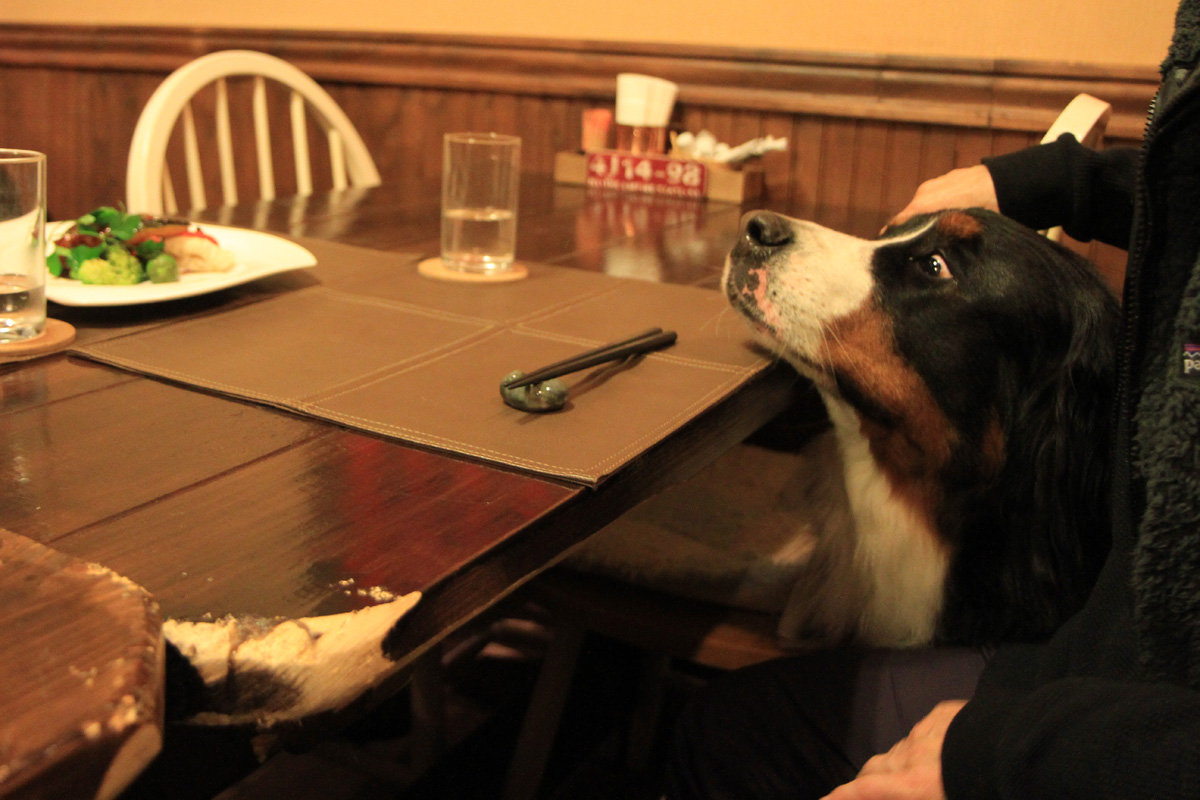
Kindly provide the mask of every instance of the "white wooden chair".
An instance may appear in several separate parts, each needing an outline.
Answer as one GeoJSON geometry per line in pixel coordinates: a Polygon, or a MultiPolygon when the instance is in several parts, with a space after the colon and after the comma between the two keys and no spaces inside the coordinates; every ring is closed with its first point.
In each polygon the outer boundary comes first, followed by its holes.
{"type": "Polygon", "coordinates": [[[269,127],[267,80],[275,81],[290,89],[290,117],[296,193],[304,197],[313,193],[313,172],[310,158],[307,119],[310,115],[327,138],[333,189],[379,185],[380,177],[370,153],[352,122],[327,92],[301,70],[274,56],[255,51],[231,50],[207,54],[177,69],[163,81],[143,109],[132,139],[127,168],[127,209],[134,212],[175,214],[179,211],[173,180],[167,165],[167,151],[176,124],[181,122],[188,205],[192,211],[208,208],[197,123],[192,101],[197,92],[215,82],[215,142],[220,171],[221,206],[239,202],[233,130],[227,78],[247,76],[252,83],[252,116],[260,200],[275,199],[276,188],[272,151],[276,144],[269,127]]]}
{"type": "MultiPolygon", "coordinates": [[[[1110,104],[1085,93],[1080,93],[1066,106],[1040,141],[1044,144],[1054,142],[1063,134],[1070,133],[1083,145],[1094,148],[1099,146],[1112,113],[1112,108],[1110,104]]],[[[1055,241],[1059,240],[1062,234],[1062,229],[1057,227],[1044,232],[1047,237],[1055,241]]]]}

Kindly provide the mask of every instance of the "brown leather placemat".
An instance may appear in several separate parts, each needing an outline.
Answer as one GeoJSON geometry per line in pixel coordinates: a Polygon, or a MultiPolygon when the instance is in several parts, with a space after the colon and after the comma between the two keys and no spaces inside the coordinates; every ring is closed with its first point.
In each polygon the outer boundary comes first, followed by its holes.
{"type": "Polygon", "coordinates": [[[315,241],[302,241],[318,256],[317,285],[282,291],[261,301],[228,307],[126,335],[78,345],[73,353],[145,374],[264,403],[411,442],[592,486],[736,389],[769,363],[750,346],[746,329],[717,292],[691,287],[651,283],[531,263],[526,281],[484,286],[431,281],[417,274],[416,257],[315,241]],[[549,414],[527,414],[504,405],[499,394],[499,381],[513,369],[530,370],[654,326],[678,332],[676,345],[620,367],[605,366],[566,377],[572,397],[564,410],[549,414]]]}

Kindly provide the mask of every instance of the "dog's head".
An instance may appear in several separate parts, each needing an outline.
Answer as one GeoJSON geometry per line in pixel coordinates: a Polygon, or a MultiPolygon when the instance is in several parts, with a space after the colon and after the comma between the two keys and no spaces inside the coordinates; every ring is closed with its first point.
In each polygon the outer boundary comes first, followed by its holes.
{"type": "Polygon", "coordinates": [[[823,393],[853,408],[876,461],[899,493],[907,496],[954,552],[944,629],[981,627],[1011,636],[1041,635],[1083,600],[1106,548],[1105,461],[1115,358],[1116,301],[1084,258],[997,214],[972,208],[919,217],[875,240],[863,240],[769,212],[752,212],[743,219],[743,235],[728,257],[722,285],[731,303],[753,324],[761,339],[814,381],[823,393]]]}

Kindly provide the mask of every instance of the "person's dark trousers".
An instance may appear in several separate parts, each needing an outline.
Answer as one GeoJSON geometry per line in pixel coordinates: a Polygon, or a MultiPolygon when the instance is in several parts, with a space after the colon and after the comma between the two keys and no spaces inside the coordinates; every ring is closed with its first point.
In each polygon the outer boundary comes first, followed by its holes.
{"type": "Polygon", "coordinates": [[[945,647],[914,650],[826,651],[771,661],[730,673],[701,690],[686,704],[674,730],[667,772],[667,800],[814,800],[853,778],[869,757],[888,750],[940,701],[970,698],[987,657],[978,649],[945,647]]]}

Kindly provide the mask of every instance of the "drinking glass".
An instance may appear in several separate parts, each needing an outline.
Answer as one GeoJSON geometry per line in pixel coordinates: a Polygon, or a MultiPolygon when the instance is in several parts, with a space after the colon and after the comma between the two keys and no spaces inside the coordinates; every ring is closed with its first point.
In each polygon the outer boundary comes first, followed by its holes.
{"type": "Polygon", "coordinates": [[[40,152],[0,148],[0,348],[7,342],[24,341],[44,333],[46,319],[45,274],[46,156],[40,152]]]}
{"type": "Polygon", "coordinates": [[[513,267],[516,240],[521,141],[520,137],[491,133],[448,133],[444,137],[441,237],[441,261],[446,269],[468,273],[491,274],[506,272],[513,267]]]}

